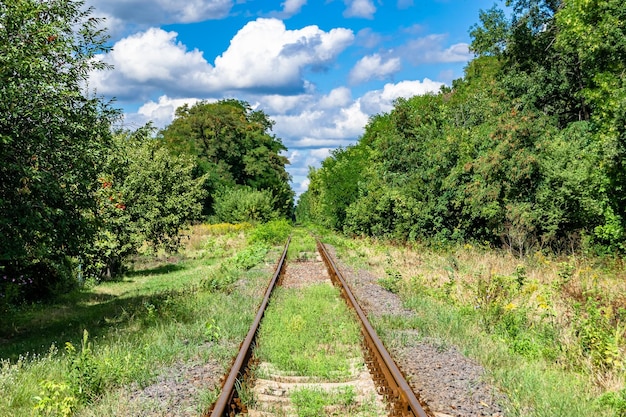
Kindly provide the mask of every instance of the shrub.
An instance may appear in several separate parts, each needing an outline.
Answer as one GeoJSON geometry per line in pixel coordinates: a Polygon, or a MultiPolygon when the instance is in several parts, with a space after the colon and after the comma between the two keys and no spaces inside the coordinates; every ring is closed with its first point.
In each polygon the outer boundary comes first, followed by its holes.
{"type": "Polygon", "coordinates": [[[274,200],[270,190],[255,190],[249,187],[236,187],[224,189],[216,198],[214,204],[215,218],[221,222],[237,223],[244,222],[265,222],[275,219],[279,216],[279,212],[274,209],[274,200]]]}
{"type": "Polygon", "coordinates": [[[262,242],[272,245],[277,245],[285,243],[292,230],[292,225],[286,219],[278,219],[257,226],[250,234],[249,239],[251,243],[262,242]]]}

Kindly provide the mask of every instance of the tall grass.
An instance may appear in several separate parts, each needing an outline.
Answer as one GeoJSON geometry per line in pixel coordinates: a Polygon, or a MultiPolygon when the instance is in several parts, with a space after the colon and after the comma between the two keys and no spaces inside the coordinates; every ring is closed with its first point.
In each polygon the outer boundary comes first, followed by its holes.
{"type": "Polygon", "coordinates": [[[398,293],[408,307],[414,310],[417,318],[407,322],[386,318],[374,321],[381,334],[391,336],[394,325],[410,328],[444,343],[456,345],[485,366],[496,384],[509,395],[508,415],[541,416],[626,416],[626,345],[624,332],[626,320],[626,277],[620,262],[612,259],[587,258],[581,255],[564,257],[539,253],[520,259],[508,253],[470,245],[435,250],[425,246],[403,247],[369,239],[353,240],[330,234],[324,239],[334,244],[343,258],[356,267],[370,269],[380,278],[383,286],[398,293]]]}
{"type": "MultiPolygon", "coordinates": [[[[120,281],[104,283],[60,299],[53,305],[26,306],[16,311],[1,327],[3,341],[0,345],[0,416],[64,416],[82,412],[86,404],[106,415],[125,415],[128,394],[117,388],[133,386],[140,387],[151,383],[161,370],[178,361],[217,360],[226,368],[248,330],[272,271],[263,267],[274,263],[277,251],[256,251],[244,259],[236,256],[247,244],[247,235],[237,228],[222,227],[219,232],[208,233],[188,239],[189,245],[178,263],[174,265],[143,259],[135,270],[120,281]],[[226,273],[233,280],[217,289],[207,283],[221,271],[226,273]],[[206,248],[213,250],[219,246],[221,257],[209,256],[206,248]]],[[[210,386],[207,393],[201,401],[211,401],[210,386]]],[[[209,403],[197,405],[200,409],[209,403]]]]}

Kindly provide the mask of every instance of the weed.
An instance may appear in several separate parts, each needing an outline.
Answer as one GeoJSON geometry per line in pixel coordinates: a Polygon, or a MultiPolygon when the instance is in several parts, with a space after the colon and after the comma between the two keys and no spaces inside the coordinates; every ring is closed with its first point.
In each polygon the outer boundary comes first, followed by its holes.
{"type": "Polygon", "coordinates": [[[393,260],[388,253],[387,260],[387,268],[385,268],[385,272],[386,276],[378,280],[379,285],[383,288],[393,293],[399,293],[399,286],[402,280],[402,275],[393,265],[393,260]]]}
{"type": "Polygon", "coordinates": [[[84,329],[80,352],[78,352],[72,343],[67,342],[65,348],[69,358],[67,378],[69,386],[77,399],[81,402],[86,403],[96,398],[104,390],[104,379],[100,372],[92,350],[91,344],[88,340],[88,331],[84,329]]]}
{"type": "Polygon", "coordinates": [[[53,417],[68,417],[72,415],[77,407],[79,402],[78,398],[73,395],[73,391],[69,384],[46,380],[41,382],[41,387],[43,391],[40,396],[35,396],[36,403],[34,409],[38,416],[53,417]]]}
{"type": "Polygon", "coordinates": [[[615,417],[626,417],[626,388],[616,392],[608,392],[599,397],[598,402],[602,405],[610,407],[611,409],[615,411],[615,417]]]}
{"type": "Polygon", "coordinates": [[[241,402],[245,407],[250,408],[254,407],[256,401],[252,387],[245,381],[237,379],[235,382],[235,387],[237,395],[241,402]]]}
{"type": "Polygon", "coordinates": [[[298,417],[319,417],[327,415],[324,410],[328,406],[338,406],[344,409],[355,404],[356,394],[355,390],[353,386],[345,386],[333,391],[325,391],[320,389],[310,388],[302,388],[293,391],[290,398],[296,409],[298,417]]]}
{"type": "Polygon", "coordinates": [[[219,341],[222,335],[222,332],[219,326],[216,325],[215,319],[211,318],[206,322],[205,326],[205,330],[204,334],[208,341],[215,342],[219,341]]]}
{"type": "Polygon", "coordinates": [[[584,306],[577,306],[574,325],[582,353],[590,358],[594,366],[601,369],[611,369],[624,366],[624,360],[621,355],[620,346],[624,328],[618,324],[616,326],[612,322],[613,318],[613,313],[610,309],[602,308],[596,299],[589,298],[584,306]]]}
{"type": "Polygon", "coordinates": [[[292,230],[291,224],[287,220],[282,219],[278,220],[275,220],[262,224],[256,226],[249,235],[249,241],[252,243],[263,243],[271,245],[277,245],[284,244],[292,230]]]}

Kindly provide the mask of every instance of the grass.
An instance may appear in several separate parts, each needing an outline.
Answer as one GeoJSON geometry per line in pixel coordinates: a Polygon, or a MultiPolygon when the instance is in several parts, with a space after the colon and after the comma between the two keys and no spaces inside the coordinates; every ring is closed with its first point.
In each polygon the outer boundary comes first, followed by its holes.
{"type": "MultiPolygon", "coordinates": [[[[0,402],[0,416],[64,416],[73,413],[80,415],[126,415],[134,406],[127,400],[130,385],[141,387],[151,383],[159,372],[177,361],[196,361],[217,360],[226,369],[248,329],[272,271],[263,268],[264,260],[271,264],[278,256],[280,248],[271,251],[255,252],[251,255],[262,268],[250,264],[249,256],[244,262],[234,255],[247,245],[246,233],[222,225],[218,232],[207,226],[197,227],[202,238],[193,231],[183,255],[173,264],[163,262],[164,258],[141,258],[133,271],[119,281],[103,283],[70,295],[48,305],[23,306],[4,319],[0,328],[0,394],[6,401],[0,402]],[[219,284],[219,289],[207,284],[225,271],[232,281],[219,284]],[[222,253],[220,257],[211,256],[217,252],[222,253]]],[[[198,411],[209,405],[215,394],[214,387],[208,387],[197,399],[198,411]]]]}
{"type": "Polygon", "coordinates": [[[319,284],[301,289],[289,289],[280,287],[276,289],[261,326],[256,354],[261,361],[268,362],[281,371],[290,374],[325,378],[329,380],[340,380],[350,374],[351,359],[360,356],[359,337],[359,328],[354,317],[340,297],[338,289],[326,284],[319,284]]]}
{"type": "Polygon", "coordinates": [[[469,245],[435,250],[424,246],[404,247],[370,239],[354,240],[327,233],[324,241],[335,245],[341,257],[355,267],[369,269],[379,276],[384,287],[399,294],[406,306],[417,312],[414,319],[387,317],[372,320],[384,343],[411,343],[406,335],[416,331],[420,335],[443,345],[457,345],[462,352],[483,364],[495,385],[508,395],[507,416],[563,417],[586,416],[626,416],[625,310],[626,276],[619,260],[588,258],[581,255],[565,257],[550,256],[539,252],[521,260],[510,253],[469,245]]]}
{"type": "Polygon", "coordinates": [[[288,259],[291,261],[304,261],[317,257],[317,251],[315,239],[305,228],[294,228],[292,234],[292,238],[290,246],[288,250],[288,259]]]}

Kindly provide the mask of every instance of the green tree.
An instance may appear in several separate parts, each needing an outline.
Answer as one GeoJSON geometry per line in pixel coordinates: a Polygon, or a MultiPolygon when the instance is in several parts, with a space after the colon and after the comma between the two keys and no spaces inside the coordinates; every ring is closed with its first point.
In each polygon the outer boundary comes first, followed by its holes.
{"type": "Polygon", "coordinates": [[[33,281],[33,291],[40,294],[67,282],[68,257],[79,256],[90,243],[95,230],[91,214],[95,208],[94,194],[97,184],[97,179],[110,139],[110,124],[117,115],[102,99],[88,96],[83,86],[92,71],[106,68],[95,56],[107,51],[105,33],[97,27],[100,22],[84,9],[83,1],[63,0],[14,0],[0,2],[0,236],[0,274],[11,276],[29,276],[33,281]]]}
{"type": "Polygon", "coordinates": [[[175,120],[160,133],[169,149],[176,154],[186,153],[196,157],[199,170],[204,174],[209,174],[205,187],[209,194],[209,198],[205,203],[205,212],[213,213],[213,199],[220,188],[238,185],[247,186],[257,190],[269,190],[274,198],[274,206],[283,216],[290,216],[293,208],[293,192],[289,185],[290,177],[284,168],[288,161],[280,152],[287,150],[279,139],[270,133],[273,123],[262,110],[253,110],[247,102],[230,99],[213,103],[201,102],[191,106],[182,106],[177,110],[175,120]]]}
{"type": "Polygon", "coordinates": [[[96,194],[97,207],[96,218],[100,227],[96,241],[85,257],[88,273],[97,277],[111,277],[122,271],[124,259],[135,253],[146,242],[154,249],[161,248],[171,252],[178,248],[181,236],[180,230],[200,217],[202,201],[205,193],[202,187],[205,178],[196,178],[194,174],[194,161],[189,155],[173,156],[153,135],[154,129],[149,125],[134,132],[121,132],[116,135],[105,167],[99,178],[100,186],[96,194]]]}

